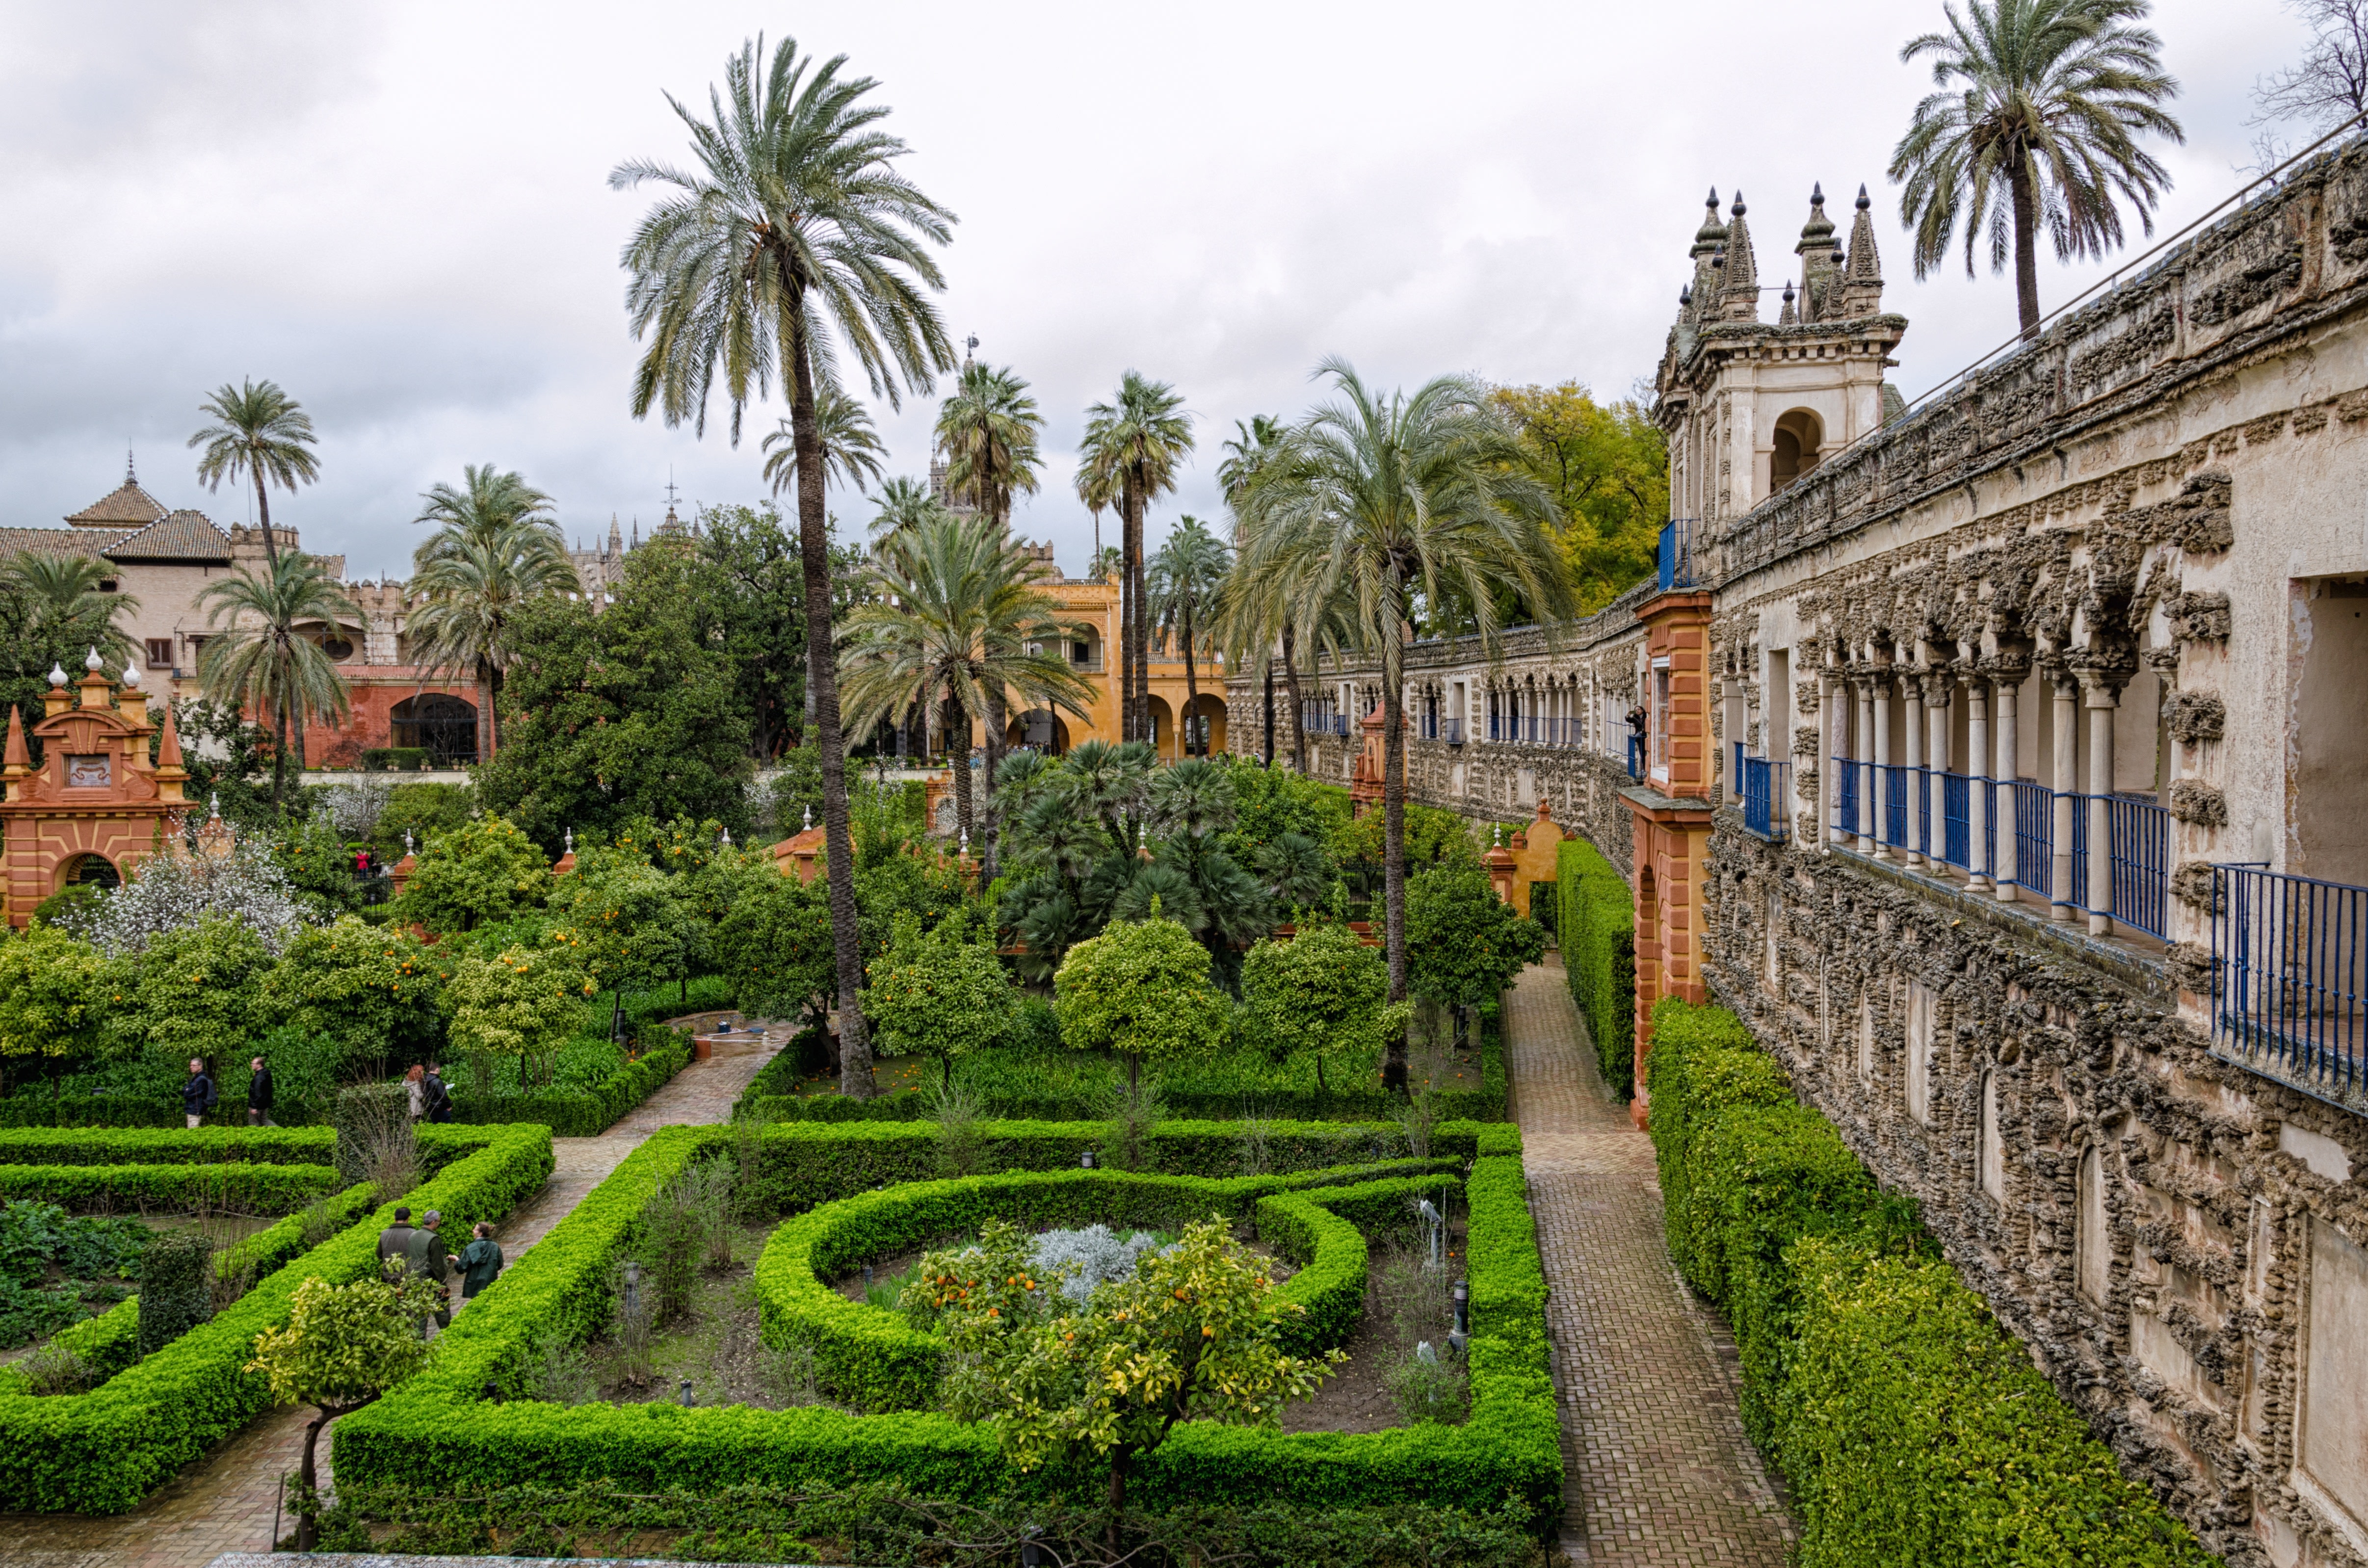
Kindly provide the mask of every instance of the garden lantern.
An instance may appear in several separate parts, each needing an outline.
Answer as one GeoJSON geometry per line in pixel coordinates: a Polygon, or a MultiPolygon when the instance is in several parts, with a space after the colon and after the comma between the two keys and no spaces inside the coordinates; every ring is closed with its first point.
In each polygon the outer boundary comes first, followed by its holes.
{"type": "Polygon", "coordinates": [[[1452,1325],[1448,1341],[1452,1352],[1460,1358],[1468,1352],[1470,1292],[1467,1278],[1458,1278],[1452,1289],[1452,1325]]]}
{"type": "Polygon", "coordinates": [[[695,1406],[695,1397],[693,1382],[689,1379],[684,1379],[679,1382],[678,1403],[687,1409],[695,1406]]]}
{"type": "Polygon", "coordinates": [[[1080,1158],[1080,1168],[1090,1170],[1098,1168],[1098,1161],[1095,1152],[1089,1149],[1083,1152],[1080,1158]]]}

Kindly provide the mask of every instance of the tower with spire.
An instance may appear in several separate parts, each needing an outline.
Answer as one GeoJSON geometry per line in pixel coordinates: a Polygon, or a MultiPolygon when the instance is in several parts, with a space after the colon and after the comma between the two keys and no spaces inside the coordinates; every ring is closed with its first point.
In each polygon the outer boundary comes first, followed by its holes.
{"type": "Polygon", "coordinates": [[[1743,195],[1737,190],[1723,216],[1715,187],[1688,254],[1691,266],[1656,378],[1658,419],[1668,437],[1672,517],[1698,521],[1697,540],[1714,540],[1719,526],[1805,477],[1839,449],[1880,426],[1896,395],[1886,388],[1883,374],[1908,324],[1882,311],[1882,278],[1869,199],[1861,186],[1847,248],[1839,243],[1819,182],[1810,191],[1808,211],[1785,276],[1762,282],[1743,195]],[[1761,293],[1774,294],[1772,312],[1761,312],[1761,293]]]}

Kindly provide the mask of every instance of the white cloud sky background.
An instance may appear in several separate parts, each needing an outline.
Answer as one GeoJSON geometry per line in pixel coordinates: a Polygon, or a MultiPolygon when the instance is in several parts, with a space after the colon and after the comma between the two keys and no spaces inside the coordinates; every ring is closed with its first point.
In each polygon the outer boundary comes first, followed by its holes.
{"type": "MultiPolygon", "coordinates": [[[[324,479],[273,511],[359,576],[407,571],[418,492],[475,460],[517,469],[556,497],[570,540],[664,515],[669,470],[688,506],[759,499],[757,437],[786,408],[752,409],[743,444],[632,418],[619,246],[651,197],[608,190],[608,169],[629,155],[683,159],[687,142],[661,92],[699,106],[744,37],[786,33],[879,79],[912,178],[962,218],[946,253],[945,324],[1031,381],[1048,420],[1045,490],[1017,508],[1014,527],[1081,568],[1092,525],[1069,487],[1083,414],[1131,366],[1178,384],[1199,420],[1200,456],[1153,518],[1155,540],[1179,511],[1217,517],[1216,447],[1242,416],[1304,409],[1316,360],[1338,352],[1384,385],[1460,369],[1508,383],[1577,379],[1616,396],[1657,361],[1707,186],[1748,198],[1763,283],[1784,279],[1814,180],[1839,222],[1861,180],[1875,200],[1891,307],[1912,319],[1895,379],[1913,397],[2012,333],[2011,280],[1952,269],[1916,284],[1884,167],[1930,73],[1897,62],[1904,39],[1940,22],[1938,0],[1833,0],[1814,15],[1733,0],[1683,6],[1206,4],[1183,13],[1104,6],[417,4],[368,10],[249,0],[235,8],[5,1],[0,21],[0,525],[51,526],[119,482],[127,441],[158,499],[237,522],[250,503],[199,490],[186,441],[205,392],[246,374],[280,381],[315,417],[324,479]]],[[[2156,14],[2189,142],[2157,149],[2177,180],[2156,222],[2169,233],[2228,196],[2251,161],[2248,94],[2257,76],[2298,57],[2305,34],[2275,0],[2160,0],[2156,14]]],[[[926,470],[933,396],[878,412],[894,473],[926,470]]],[[[2043,261],[2042,304],[2056,306],[2102,272],[2043,261]]],[[[842,530],[860,534],[869,503],[834,490],[842,530]]]]}

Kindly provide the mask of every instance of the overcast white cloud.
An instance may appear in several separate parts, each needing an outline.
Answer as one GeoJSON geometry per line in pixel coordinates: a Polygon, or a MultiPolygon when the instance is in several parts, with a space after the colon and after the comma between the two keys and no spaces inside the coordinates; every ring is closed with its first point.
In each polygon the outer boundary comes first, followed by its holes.
{"type": "MultiPolygon", "coordinates": [[[[1748,196],[1765,282],[1784,277],[1811,182],[1823,180],[1838,217],[1861,180],[1876,199],[1893,306],[1912,317],[1896,379],[1914,395],[2012,330],[2010,286],[1958,270],[1914,284],[1883,167],[1927,76],[1897,62],[1899,42],[1940,17],[1928,0],[1830,0],[1814,15],[1735,0],[1676,6],[1205,4],[1182,13],[1110,6],[438,4],[368,8],[246,1],[236,8],[5,0],[0,21],[0,525],[49,524],[112,487],[128,441],[158,497],[239,520],[245,502],[199,493],[184,444],[205,391],[245,374],[276,378],[307,404],[322,433],[323,482],[274,511],[359,574],[406,570],[417,492],[474,460],[517,468],[558,497],[571,535],[663,515],[669,472],[688,502],[756,499],[761,410],[742,447],[632,419],[618,246],[648,199],[608,190],[606,171],[627,155],[680,156],[685,140],[660,94],[700,101],[744,36],[786,31],[878,78],[914,178],[962,219],[945,258],[947,325],[1031,380],[1048,416],[1052,472],[1015,524],[1080,566],[1091,528],[1067,484],[1083,409],[1131,366],[1176,382],[1199,417],[1203,454],[1154,521],[1215,510],[1215,445],[1241,416],[1304,407],[1311,366],[1338,352],[1385,384],[1463,369],[1508,383],[1576,378],[1614,394],[1651,369],[1662,347],[1706,186],[1748,196]]],[[[2157,222],[2172,230],[2228,195],[2248,162],[2248,94],[2256,76],[2297,56],[2303,35],[2276,0],[2161,0],[2157,17],[2190,142],[2162,152],[2178,182],[2157,222]]],[[[897,472],[926,467],[929,397],[880,413],[897,472]]],[[[2058,304],[2099,274],[2048,264],[2042,299],[2058,304]]],[[[870,513],[860,496],[833,497],[850,525],[870,513]]]]}

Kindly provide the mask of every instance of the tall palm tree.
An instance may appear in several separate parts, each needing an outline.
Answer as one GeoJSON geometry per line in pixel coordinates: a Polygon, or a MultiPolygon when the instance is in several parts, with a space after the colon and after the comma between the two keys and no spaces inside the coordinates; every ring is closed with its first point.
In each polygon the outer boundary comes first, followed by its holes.
{"type": "MultiPolygon", "coordinates": [[[[1489,401],[1487,387],[1466,377],[1439,377],[1409,395],[1370,390],[1348,363],[1335,357],[1319,367],[1339,395],[1292,428],[1285,451],[1246,490],[1242,508],[1252,533],[1243,569],[1287,583],[1294,619],[1310,625],[1343,600],[1357,643],[1381,665],[1383,692],[1385,937],[1392,1001],[1406,998],[1403,666],[1418,598],[1429,604],[1458,589],[1470,598],[1485,649],[1498,657],[1497,590],[1508,585],[1543,622],[1569,614],[1575,599],[1566,564],[1554,540],[1556,511],[1552,494],[1521,468],[1519,437],[1489,401]]],[[[1393,1090],[1406,1086],[1406,1041],[1391,1042],[1383,1077],[1393,1090]]]]}
{"type": "MultiPolygon", "coordinates": [[[[868,410],[842,387],[824,386],[816,394],[815,417],[825,489],[833,477],[861,491],[882,479],[882,460],[887,453],[868,410]]],[[[794,485],[796,473],[796,445],[791,420],[784,419],[760,440],[760,449],[768,453],[761,473],[775,496],[794,485]]]]}
{"type": "Polygon", "coordinates": [[[478,756],[489,762],[498,745],[498,713],[503,674],[514,655],[510,630],[519,608],[532,598],[574,590],[579,582],[554,518],[551,496],[526,483],[520,474],[486,465],[466,465],[461,487],[440,483],[423,494],[423,509],[415,521],[438,523],[438,531],[416,549],[406,625],[414,663],[428,671],[466,672],[479,687],[478,756]]]}
{"type": "Polygon", "coordinates": [[[120,627],[118,618],[139,609],[139,598],[128,594],[101,592],[98,583],[114,575],[116,569],[96,557],[82,555],[58,556],[20,551],[0,564],[0,591],[19,600],[21,634],[51,659],[89,646],[98,649],[109,661],[125,665],[141,655],[139,646],[120,627]]]}
{"type": "MultiPolygon", "coordinates": [[[[845,706],[849,725],[860,730],[918,703],[927,713],[943,700],[951,727],[966,737],[971,722],[985,712],[989,693],[1018,692],[1029,702],[1056,706],[1083,716],[1093,689],[1058,653],[1042,651],[1073,631],[1060,617],[1058,603],[1038,585],[1031,559],[985,519],[947,516],[886,540],[871,567],[873,593],[845,618],[842,631],[845,706]]],[[[973,819],[970,768],[959,758],[953,770],[960,830],[968,836],[973,819]]]]}
{"type": "Polygon", "coordinates": [[[832,619],[831,577],[817,386],[834,384],[834,339],[863,367],[874,394],[899,407],[899,384],[927,391],[934,372],[954,366],[948,335],[926,291],[945,287],[931,247],[950,241],[952,215],[896,171],[906,144],[877,127],[888,108],[864,100],[877,83],[843,74],[843,55],[818,63],[784,38],[765,65],[760,38],[727,61],[723,90],[711,89],[711,120],[667,98],[690,132],[696,166],[687,170],[641,159],[618,165],[609,179],[616,189],[654,183],[673,188],[643,218],[623,252],[632,325],[650,344],[637,369],[632,402],[637,418],[657,404],[669,426],[689,420],[701,434],[716,372],[723,370],[735,446],[745,408],[780,376],[789,393],[807,629],[808,681],[815,719],[839,1010],[842,1095],[868,1099],[877,1091],[857,994],[862,983],[832,619]]]}
{"type": "Polygon", "coordinates": [[[2124,243],[2118,199],[2127,199],[2150,235],[2153,209],[2171,181],[2165,167],[2135,141],[2148,131],[2184,142],[2180,124],[2160,107],[2179,85],[2159,65],[2157,35],[2135,24],[2148,15],[2152,0],[1966,0],[1965,14],[1946,6],[1948,29],[1914,38],[1902,49],[1903,62],[1931,55],[1936,92],[1920,102],[1888,168],[1894,183],[1903,182],[1901,218],[1914,232],[1914,266],[1919,279],[1944,264],[1962,217],[1968,277],[1986,237],[1993,272],[2014,263],[2021,332],[2034,335],[2040,320],[2035,253],[2038,231],[2047,229],[2059,261],[2100,256],[2124,243]]]}
{"type": "MultiPolygon", "coordinates": [[[[965,498],[989,520],[999,537],[1008,534],[1011,507],[1016,495],[1037,492],[1042,461],[1038,442],[1043,422],[1027,382],[1008,367],[995,369],[965,360],[953,393],[941,403],[934,433],[939,451],[949,460],[945,482],[948,494],[965,498]]],[[[986,777],[994,779],[1001,759],[1006,720],[1004,694],[990,684],[986,691],[984,733],[986,777]]],[[[988,881],[996,874],[998,824],[991,794],[986,803],[982,838],[982,869],[988,881]]]]}
{"type": "Polygon", "coordinates": [[[1171,386],[1127,370],[1113,402],[1090,405],[1077,486],[1082,496],[1091,483],[1115,494],[1122,520],[1121,592],[1122,665],[1121,732],[1124,739],[1152,741],[1147,687],[1148,622],[1144,603],[1143,524],[1150,502],[1175,487],[1177,468],[1193,449],[1189,415],[1183,411],[1181,396],[1171,386]]]}
{"type": "Polygon", "coordinates": [[[187,446],[203,449],[197,472],[199,481],[217,493],[223,478],[252,480],[268,562],[276,565],[279,556],[268,510],[268,487],[275,483],[292,494],[299,483],[313,483],[318,477],[317,459],[309,449],[316,439],[310,415],[274,381],[244,380],[237,389],[225,383],[200,404],[200,412],[214,421],[189,437],[187,446]]]}
{"type": "Polygon", "coordinates": [[[314,717],[342,720],[348,709],[347,682],[336,664],[317,642],[294,631],[299,621],[318,620],[333,626],[359,621],[359,611],[315,556],[291,550],[268,562],[261,576],[245,566],[208,586],[198,598],[209,607],[209,625],[222,630],[204,643],[197,667],[200,687],[209,701],[241,710],[252,722],[269,724],[274,737],[274,812],[284,812],[291,726],[299,733],[314,717]]]}
{"type": "MultiPolygon", "coordinates": [[[[1295,627],[1286,619],[1278,627],[1266,626],[1257,612],[1261,607],[1258,586],[1235,576],[1221,587],[1215,609],[1235,668],[1246,664],[1250,650],[1256,647],[1262,660],[1266,723],[1263,759],[1269,766],[1273,756],[1272,712],[1276,645],[1280,642],[1283,657],[1287,707],[1292,727],[1293,766],[1304,775],[1307,761],[1295,659],[1295,627]]],[[[1282,445],[1286,431],[1280,417],[1256,414],[1247,422],[1236,420],[1236,435],[1221,443],[1222,459],[1216,474],[1228,508],[1234,512],[1236,546],[1244,540],[1239,504],[1249,484],[1282,445]]]]}
{"type": "MultiPolygon", "coordinates": [[[[1209,610],[1231,564],[1231,551],[1201,521],[1188,514],[1180,517],[1151,564],[1149,578],[1152,608],[1163,635],[1174,635],[1182,648],[1187,681],[1187,735],[1197,701],[1196,647],[1205,643],[1210,631],[1209,610]]],[[[1207,756],[1205,741],[1198,755],[1207,756]]]]}

